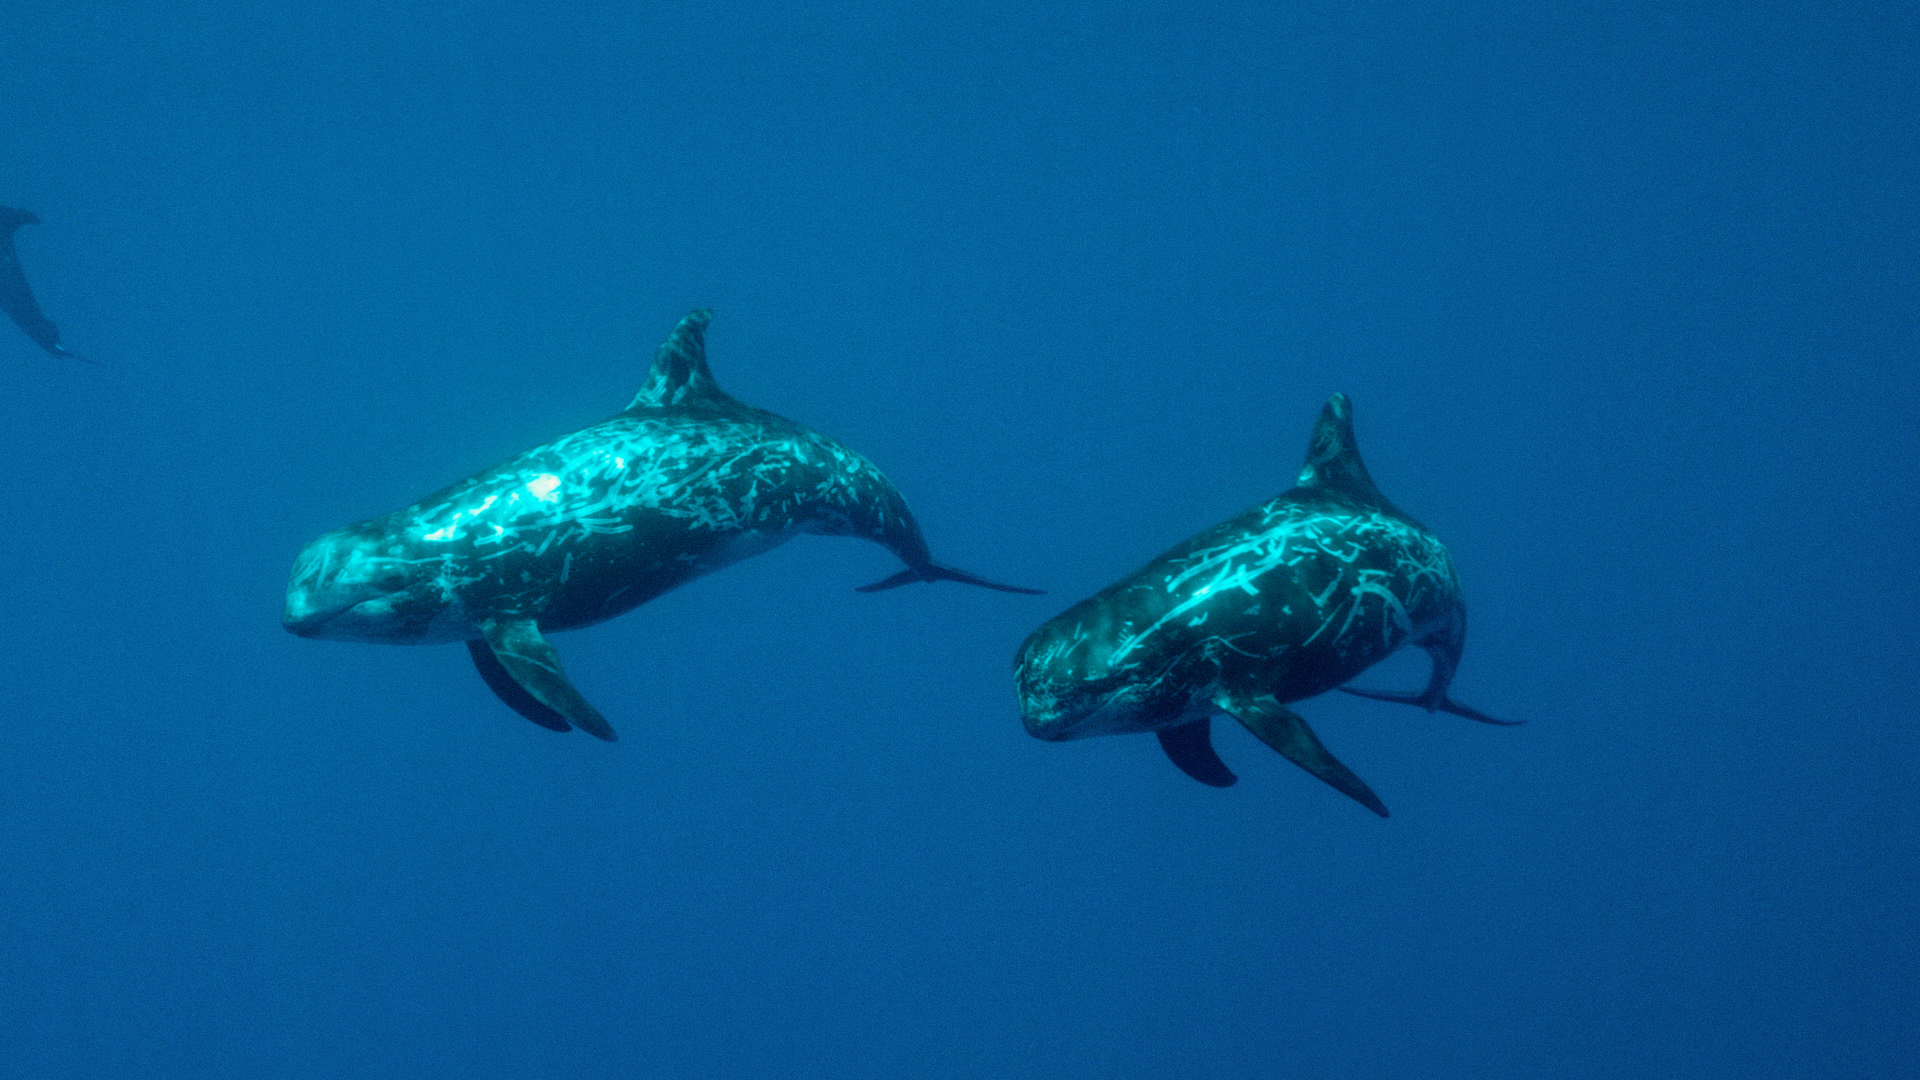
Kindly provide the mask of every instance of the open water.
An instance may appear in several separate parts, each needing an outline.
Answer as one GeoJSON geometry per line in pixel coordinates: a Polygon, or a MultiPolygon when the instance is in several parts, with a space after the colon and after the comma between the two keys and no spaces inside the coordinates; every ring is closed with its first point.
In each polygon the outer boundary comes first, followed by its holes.
{"type": "MultiPolygon", "coordinates": [[[[0,1078],[370,1078],[1872,1078],[1910,1075],[1920,1055],[1920,729],[1914,724],[1920,515],[1920,53],[1912,4],[920,2],[702,3],[14,3],[0,16],[0,202],[37,211],[18,243],[43,307],[94,366],[52,358],[0,327],[0,1078]],[[555,644],[622,742],[542,731],[494,702],[460,650],[300,641],[278,626],[284,581],[300,546],[623,407],[659,339],[693,306],[713,306],[712,370],[731,393],[834,435],[877,462],[912,501],[939,560],[1050,593],[1026,598],[945,584],[854,594],[899,565],[873,545],[807,537],[555,644]],[[1181,776],[1146,735],[1045,745],[1021,731],[1008,675],[1030,629],[1179,540],[1288,486],[1322,401],[1350,394],[1361,448],[1384,492],[1447,541],[1464,577],[1472,630],[1455,694],[1518,729],[1329,694],[1299,708],[1395,812],[1382,821],[1228,725],[1215,730],[1240,785],[1215,791],[1181,776]]],[[[1414,687],[1424,662],[1399,657],[1366,682],[1414,687]]]]}

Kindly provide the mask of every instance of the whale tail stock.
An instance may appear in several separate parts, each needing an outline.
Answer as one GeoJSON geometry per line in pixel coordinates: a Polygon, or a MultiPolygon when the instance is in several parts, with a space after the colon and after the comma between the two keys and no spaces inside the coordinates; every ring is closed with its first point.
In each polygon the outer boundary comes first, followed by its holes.
{"type": "Polygon", "coordinates": [[[918,582],[929,582],[948,580],[999,591],[1029,595],[1041,595],[1045,591],[994,582],[966,571],[931,562],[923,566],[907,568],[878,582],[855,588],[857,592],[868,593],[883,591],[918,582]]]}

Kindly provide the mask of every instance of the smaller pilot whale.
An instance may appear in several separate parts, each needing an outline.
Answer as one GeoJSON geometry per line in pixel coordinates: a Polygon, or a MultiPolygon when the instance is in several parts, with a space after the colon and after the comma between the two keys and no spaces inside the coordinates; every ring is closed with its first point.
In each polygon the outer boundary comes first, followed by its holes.
{"type": "Polygon", "coordinates": [[[61,346],[59,329],[42,311],[32,292],[18,257],[14,235],[20,226],[39,223],[37,216],[27,210],[0,206],[0,305],[25,334],[52,356],[81,360],[85,359],[61,346]]]}
{"type": "Polygon", "coordinates": [[[873,540],[899,557],[907,568],[859,591],[876,591],[915,582],[949,580],[1010,592],[1034,593],[936,563],[902,495],[868,460],[827,436],[735,399],[720,389],[708,370],[703,336],[711,313],[698,309],[685,317],[657,352],[645,384],[623,412],[489,468],[401,510],[325,534],[299,554],[288,590],[283,625],[303,637],[402,644],[464,641],[483,680],[506,704],[536,724],[562,732],[576,726],[611,742],[615,731],[568,681],[545,635],[610,619],[705,574],[775,547],[801,532],[873,540]]]}
{"type": "Polygon", "coordinates": [[[1447,693],[1464,645],[1465,611],[1457,576],[1445,548],[1426,528],[1394,507],[1374,485],[1353,442],[1349,402],[1338,393],[1323,407],[1296,487],[1178,545],[1127,577],[1043,625],[1025,641],[1016,659],[1015,682],[1025,727],[1033,736],[1053,742],[1095,735],[1153,731],[1173,764],[1203,783],[1224,788],[1237,780],[1211,746],[1210,723],[1215,715],[1231,716],[1282,755],[1383,817],[1387,808],[1357,776],[1325,750],[1309,726],[1285,705],[1337,688],[1359,696],[1411,704],[1493,724],[1505,724],[1452,700],[1447,693]],[[1342,685],[1407,643],[1423,648],[1432,659],[1431,678],[1423,691],[1363,691],[1342,685]]]}

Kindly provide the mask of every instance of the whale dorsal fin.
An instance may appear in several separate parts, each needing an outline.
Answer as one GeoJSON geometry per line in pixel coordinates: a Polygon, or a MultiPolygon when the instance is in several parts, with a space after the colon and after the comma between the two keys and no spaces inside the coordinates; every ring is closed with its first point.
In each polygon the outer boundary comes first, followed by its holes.
{"type": "Polygon", "coordinates": [[[8,235],[23,225],[38,224],[41,220],[30,211],[12,207],[0,206],[0,231],[8,235]]]}
{"type": "Polygon", "coordinates": [[[1350,403],[1344,394],[1336,393],[1326,403],[1315,426],[1305,462],[1296,482],[1298,488],[1318,489],[1336,493],[1363,506],[1391,510],[1391,504],[1374,484],[1358,452],[1353,435],[1350,403]]]}
{"type": "Polygon", "coordinates": [[[712,376],[705,357],[704,331],[713,316],[709,309],[696,309],[683,318],[657,351],[646,381],[627,407],[627,411],[644,408],[707,402],[731,402],[731,398],[719,388],[712,376]]]}

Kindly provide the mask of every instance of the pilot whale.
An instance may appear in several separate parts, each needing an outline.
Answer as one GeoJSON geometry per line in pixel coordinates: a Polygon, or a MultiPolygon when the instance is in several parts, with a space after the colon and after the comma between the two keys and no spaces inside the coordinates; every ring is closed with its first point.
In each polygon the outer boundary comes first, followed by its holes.
{"type": "Polygon", "coordinates": [[[0,206],[0,305],[25,334],[50,355],[64,358],[86,360],[61,346],[59,329],[43,312],[34,296],[18,258],[14,235],[20,226],[39,223],[38,217],[28,210],[0,206]]]}
{"type": "Polygon", "coordinates": [[[1054,742],[1096,735],[1154,731],[1172,763],[1200,782],[1224,788],[1237,780],[1211,747],[1210,722],[1217,715],[1232,716],[1273,749],[1383,817],[1388,809],[1354,773],[1328,753],[1304,720],[1285,705],[1337,688],[1359,696],[1421,706],[1492,724],[1507,724],[1454,701],[1447,693],[1464,646],[1465,612],[1460,584],[1447,551],[1425,527],[1393,506],[1374,485],[1354,444],[1349,401],[1336,393],[1321,412],[1295,487],[1174,547],[1137,572],[1069,609],[1034,632],[1016,655],[1015,682],[1024,724],[1033,736],[1054,742]],[[1358,689],[1342,685],[1407,643],[1427,651],[1433,667],[1426,688],[1415,693],[1358,689]]]}
{"type": "Polygon", "coordinates": [[[288,589],[283,625],[302,637],[402,644],[465,641],[481,677],[503,702],[536,724],[561,732],[577,727],[611,742],[614,728],[568,681],[546,634],[604,622],[709,572],[775,547],[801,532],[871,539],[900,557],[906,568],[861,592],[945,579],[1019,594],[1038,591],[995,583],[934,561],[903,496],[870,461],[829,437],[729,396],[714,382],[705,357],[704,332],[712,316],[704,308],[687,315],[658,350],[645,383],[624,411],[476,474],[403,509],[322,535],[299,554],[288,589]]]}

